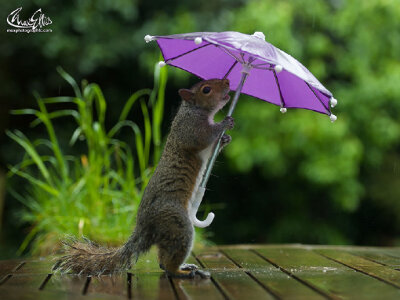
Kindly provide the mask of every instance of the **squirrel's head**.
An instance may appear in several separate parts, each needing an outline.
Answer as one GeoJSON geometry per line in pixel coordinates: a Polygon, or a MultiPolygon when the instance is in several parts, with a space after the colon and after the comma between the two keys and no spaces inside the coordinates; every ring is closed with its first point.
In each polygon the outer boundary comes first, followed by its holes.
{"type": "Polygon", "coordinates": [[[229,85],[229,79],[212,79],[210,80],[202,81],[196,84],[190,89],[179,89],[179,95],[181,96],[182,100],[192,105],[203,108],[211,112],[217,111],[223,107],[229,100],[230,98],[228,94],[230,90],[229,85]]]}

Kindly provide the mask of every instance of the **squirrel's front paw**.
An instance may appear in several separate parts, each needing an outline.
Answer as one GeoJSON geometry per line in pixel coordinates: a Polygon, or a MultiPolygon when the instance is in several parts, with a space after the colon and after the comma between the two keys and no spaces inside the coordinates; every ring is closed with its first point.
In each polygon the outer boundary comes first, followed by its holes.
{"type": "Polygon", "coordinates": [[[232,139],[231,136],[230,136],[226,134],[224,134],[221,138],[221,148],[225,147],[227,145],[231,142],[232,139]]]}
{"type": "Polygon", "coordinates": [[[230,116],[226,116],[224,120],[223,119],[225,129],[230,130],[228,129],[233,129],[234,125],[234,118],[230,116]]]}

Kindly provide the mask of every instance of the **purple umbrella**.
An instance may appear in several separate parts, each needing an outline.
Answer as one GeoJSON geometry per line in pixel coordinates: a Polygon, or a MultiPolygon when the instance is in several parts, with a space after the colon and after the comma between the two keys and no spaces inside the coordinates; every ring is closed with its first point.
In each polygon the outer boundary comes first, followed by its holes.
{"type": "MultiPolygon", "coordinates": [[[[327,89],[313,76],[311,72],[293,57],[265,41],[265,35],[261,32],[256,32],[252,35],[243,34],[238,32],[198,32],[194,33],[180,34],[165,36],[145,36],[145,42],[156,40],[165,60],[159,63],[161,67],[167,64],[187,71],[205,80],[217,78],[229,78],[231,90],[236,90],[227,115],[231,117],[241,92],[279,106],[282,113],[286,112],[288,108],[302,108],[329,115],[331,122],[335,121],[337,117],[331,113],[330,106],[334,107],[338,102],[327,89]]],[[[192,198],[192,210],[191,217],[194,225],[201,227],[207,227],[212,221],[215,215],[211,212],[204,221],[197,220],[196,213],[203,197],[206,185],[220,148],[220,140],[215,146],[197,191],[197,195],[192,198]]]]}

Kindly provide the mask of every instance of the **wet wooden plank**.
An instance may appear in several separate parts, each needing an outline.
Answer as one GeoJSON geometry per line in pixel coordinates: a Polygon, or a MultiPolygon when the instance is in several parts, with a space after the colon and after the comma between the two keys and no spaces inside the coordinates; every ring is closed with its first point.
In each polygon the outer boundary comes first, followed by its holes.
{"type": "Polygon", "coordinates": [[[34,259],[36,260],[31,260],[23,261],[23,265],[17,270],[12,273],[16,274],[47,274],[52,273],[52,267],[54,263],[54,261],[47,259],[34,259]]]}
{"type": "Polygon", "coordinates": [[[35,289],[27,289],[13,286],[13,287],[0,286],[0,299],[9,300],[62,300],[66,299],[71,300],[71,299],[78,300],[82,300],[101,299],[109,300],[116,299],[112,296],[106,295],[97,295],[93,297],[89,295],[84,295],[73,293],[67,292],[47,291],[35,289]]]}
{"type": "MultiPolygon", "coordinates": [[[[204,280],[197,278],[192,280],[169,278],[165,275],[163,270],[159,266],[155,249],[153,249],[150,253],[140,258],[136,265],[132,267],[131,271],[133,275],[131,279],[132,281],[132,297],[135,297],[139,299],[151,299],[160,297],[164,299],[175,299],[177,294],[179,299],[204,299],[204,297],[212,297],[209,299],[221,299],[222,295],[212,282],[211,280],[204,280]]],[[[187,263],[199,264],[193,257],[189,256],[187,263]]]]}
{"type": "Polygon", "coordinates": [[[19,274],[15,275],[13,274],[10,278],[1,285],[3,287],[22,287],[25,289],[29,289],[38,290],[42,283],[46,278],[48,274],[39,275],[33,274],[35,275],[29,274],[19,274]]]}
{"type": "Polygon", "coordinates": [[[400,268],[400,258],[390,256],[381,251],[377,250],[353,250],[349,251],[346,252],[348,252],[355,255],[360,256],[369,260],[371,260],[376,262],[380,264],[388,266],[392,268],[400,268]]]}
{"type": "Polygon", "coordinates": [[[248,271],[261,283],[274,294],[281,299],[302,299],[306,300],[319,299],[325,299],[327,298],[297,280],[265,260],[252,251],[241,249],[226,249],[222,251],[237,264],[248,271]]]}
{"type": "MultiPolygon", "coordinates": [[[[130,271],[132,275],[109,276],[91,277],[89,284],[86,276],[53,274],[49,275],[54,261],[50,259],[41,260],[35,259],[27,260],[21,265],[22,260],[0,261],[0,273],[8,276],[2,285],[0,276],[0,299],[125,299],[130,297],[134,299],[258,299],[320,299],[325,297],[332,299],[400,299],[400,271],[395,270],[400,267],[400,248],[310,246],[298,245],[268,245],[256,246],[237,245],[221,247],[221,251],[214,247],[197,254],[203,268],[212,272],[212,278],[204,280],[199,278],[189,280],[168,278],[159,267],[156,253],[153,249],[148,255],[141,257],[139,261],[130,271]]],[[[195,258],[189,257],[187,262],[199,265],[195,258]]]]}
{"type": "Polygon", "coordinates": [[[129,289],[128,291],[127,275],[121,275],[93,277],[92,276],[86,290],[85,287],[87,280],[87,276],[71,275],[61,275],[57,274],[52,276],[44,288],[45,291],[61,291],[68,292],[75,291],[76,293],[81,295],[85,292],[85,297],[93,297],[94,299],[98,296],[104,298],[111,297],[114,299],[124,299],[128,298],[128,294],[132,299],[176,299],[169,279],[161,272],[138,272],[137,274],[133,274],[130,279],[129,289]]]}
{"type": "Polygon", "coordinates": [[[131,299],[156,299],[171,300],[176,299],[174,290],[170,279],[165,274],[163,270],[159,266],[156,250],[152,249],[148,254],[141,256],[137,263],[132,268],[130,271],[132,274],[130,278],[131,294],[131,299]]]}
{"type": "Polygon", "coordinates": [[[336,261],[346,265],[352,268],[382,280],[395,286],[400,288],[400,272],[391,268],[349,253],[343,251],[333,250],[327,249],[329,250],[315,250],[319,253],[336,261]]]}
{"type": "Polygon", "coordinates": [[[111,276],[107,275],[99,276],[92,276],[86,292],[87,295],[94,295],[105,294],[112,295],[116,299],[120,298],[123,299],[127,298],[131,291],[128,292],[127,274],[120,274],[111,276]]]}
{"type": "MultiPolygon", "coordinates": [[[[180,279],[173,278],[172,280],[174,287],[179,299],[190,299],[194,300],[215,299],[224,299],[223,295],[214,284],[211,279],[202,279],[197,277],[194,280],[180,279]]],[[[197,265],[200,269],[204,269],[191,254],[186,261],[186,263],[193,264],[197,265]]]]}
{"type": "Polygon", "coordinates": [[[195,256],[211,273],[212,279],[214,282],[229,299],[275,299],[275,297],[268,292],[258,283],[254,280],[242,269],[237,266],[220,252],[214,251],[209,252],[201,252],[195,256]]]}
{"type": "Polygon", "coordinates": [[[148,272],[150,273],[137,273],[132,276],[131,282],[131,293],[132,299],[153,299],[172,300],[176,299],[171,283],[169,279],[165,274],[160,272],[156,273],[148,272]]]}
{"type": "MultiPolygon", "coordinates": [[[[177,294],[179,299],[203,299],[206,297],[212,297],[209,299],[221,299],[222,296],[211,280],[203,280],[198,278],[191,280],[170,278],[166,277],[163,270],[159,266],[155,249],[148,254],[140,258],[136,265],[130,270],[133,274],[132,279],[132,296],[138,298],[149,299],[160,297],[164,299],[175,299],[175,293],[177,294]]],[[[186,263],[191,263],[199,265],[197,261],[190,255],[186,263]]]]}
{"type": "Polygon", "coordinates": [[[385,254],[393,257],[398,258],[400,259],[400,248],[382,248],[378,250],[385,254]]]}
{"type": "Polygon", "coordinates": [[[330,298],[335,299],[395,299],[400,297],[400,290],[391,285],[349,268],[339,263],[335,262],[312,251],[300,248],[275,249],[273,248],[265,248],[257,250],[265,259],[278,266],[311,287],[323,292],[330,298]]]}
{"type": "Polygon", "coordinates": [[[86,280],[86,276],[81,275],[67,274],[53,274],[42,288],[44,291],[61,292],[59,291],[66,292],[71,292],[79,294],[82,294],[85,286],[86,280]]]}
{"type": "Polygon", "coordinates": [[[5,261],[0,261],[0,282],[2,278],[8,274],[12,273],[22,262],[21,260],[9,260],[5,261]]]}
{"type": "Polygon", "coordinates": [[[178,299],[191,299],[195,300],[214,299],[225,299],[223,295],[219,291],[214,284],[211,279],[202,279],[197,277],[194,279],[172,279],[176,293],[177,293],[178,299]]]}
{"type": "Polygon", "coordinates": [[[64,293],[54,292],[44,292],[37,289],[30,290],[16,286],[8,287],[4,286],[0,286],[0,298],[10,300],[51,300],[58,299],[56,300],[67,299],[75,299],[75,297],[68,297],[68,295],[64,293]]]}

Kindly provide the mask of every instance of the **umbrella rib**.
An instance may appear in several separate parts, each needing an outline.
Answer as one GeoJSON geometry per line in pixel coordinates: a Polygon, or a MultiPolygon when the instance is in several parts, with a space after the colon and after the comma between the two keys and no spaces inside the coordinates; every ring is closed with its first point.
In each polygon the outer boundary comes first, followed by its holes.
{"type": "Polygon", "coordinates": [[[309,88],[313,93],[315,96],[327,111],[329,115],[331,115],[331,111],[326,106],[317,94],[312,88],[309,84],[308,82],[304,81],[309,88]]]}
{"type": "Polygon", "coordinates": [[[238,62],[236,59],[234,62],[227,72],[224,76],[223,79],[226,79],[229,75],[238,62]]]}
{"type": "Polygon", "coordinates": [[[237,61],[241,63],[244,63],[241,61],[239,61],[241,60],[237,57],[227,49],[224,47],[217,45],[215,45],[216,47],[220,49],[233,58],[237,61]]]}
{"type": "Polygon", "coordinates": [[[267,64],[271,65],[271,63],[267,62],[264,63],[253,65],[254,67],[258,66],[257,67],[265,65],[269,65],[267,64]]]}
{"type": "Polygon", "coordinates": [[[275,70],[273,69],[272,69],[275,79],[279,92],[281,103],[282,107],[285,107],[285,103],[281,90],[278,78],[275,70]]]}
{"type": "Polygon", "coordinates": [[[204,45],[203,45],[199,47],[193,49],[183,53],[171,58],[166,61],[167,62],[174,60],[188,54],[205,47],[213,44],[209,43],[204,45]]]}
{"type": "Polygon", "coordinates": [[[264,67],[260,67],[257,65],[253,65],[251,66],[255,69],[266,70],[273,70],[273,68],[272,67],[268,67],[262,68],[264,67]]]}

